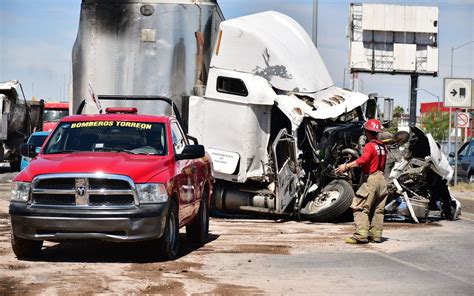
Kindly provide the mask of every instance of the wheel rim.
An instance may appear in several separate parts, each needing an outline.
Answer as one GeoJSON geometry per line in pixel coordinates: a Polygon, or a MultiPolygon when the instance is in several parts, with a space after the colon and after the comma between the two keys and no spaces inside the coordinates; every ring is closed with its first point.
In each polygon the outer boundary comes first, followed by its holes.
{"type": "Polygon", "coordinates": [[[310,209],[313,211],[320,209],[325,208],[331,205],[337,201],[341,195],[340,191],[335,190],[331,190],[329,191],[325,191],[319,194],[311,203],[310,209]]]}

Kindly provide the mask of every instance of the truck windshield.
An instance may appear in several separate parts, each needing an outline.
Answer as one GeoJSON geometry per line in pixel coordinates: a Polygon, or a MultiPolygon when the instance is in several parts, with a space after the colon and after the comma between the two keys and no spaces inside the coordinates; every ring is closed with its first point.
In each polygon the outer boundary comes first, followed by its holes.
{"type": "Polygon", "coordinates": [[[33,135],[29,138],[28,143],[31,144],[35,145],[35,147],[40,147],[42,146],[44,142],[47,137],[47,135],[33,135]]]}
{"type": "Polygon", "coordinates": [[[68,116],[68,110],[58,110],[46,109],[44,110],[43,119],[44,121],[53,122],[57,122],[62,118],[66,116],[68,116]]]}
{"type": "Polygon", "coordinates": [[[148,123],[125,121],[86,121],[84,122],[63,122],[56,129],[46,145],[43,154],[49,154],[70,153],[83,151],[104,152],[102,151],[121,152],[135,154],[162,155],[167,155],[167,150],[166,131],[164,123],[148,123]]]}

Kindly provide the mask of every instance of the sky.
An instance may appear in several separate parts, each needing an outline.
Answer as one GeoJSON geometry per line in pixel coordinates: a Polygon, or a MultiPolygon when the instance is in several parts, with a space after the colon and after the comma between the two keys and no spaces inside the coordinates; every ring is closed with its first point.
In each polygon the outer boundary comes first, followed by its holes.
{"type": "MultiPolygon", "coordinates": [[[[22,83],[27,98],[33,97],[55,101],[63,101],[69,98],[68,86],[71,80],[71,52],[78,30],[81,0],[0,0],[0,81],[15,79],[22,83]]],[[[451,48],[459,46],[474,40],[474,0],[451,0],[375,1],[367,0],[363,3],[439,6],[439,77],[420,76],[419,83],[418,102],[437,101],[437,95],[443,100],[443,78],[450,77],[451,55],[451,48]]],[[[348,52],[349,44],[346,35],[349,13],[349,4],[354,1],[342,0],[318,0],[318,49],[337,87],[350,87],[350,76],[347,72],[349,56],[348,52]]],[[[269,10],[279,11],[295,19],[311,36],[313,0],[219,0],[220,7],[226,19],[269,10]]],[[[409,75],[359,74],[359,90],[367,94],[372,93],[394,98],[395,104],[407,108],[409,104],[409,75]]],[[[453,77],[462,78],[474,78],[474,43],[453,50],[453,77]]]]}

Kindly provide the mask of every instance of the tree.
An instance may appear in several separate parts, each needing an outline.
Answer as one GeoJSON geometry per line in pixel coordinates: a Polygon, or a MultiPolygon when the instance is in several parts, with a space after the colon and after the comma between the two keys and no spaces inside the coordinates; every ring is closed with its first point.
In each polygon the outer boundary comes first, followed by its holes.
{"type": "Polygon", "coordinates": [[[423,115],[422,120],[422,125],[426,133],[431,133],[434,139],[439,142],[446,138],[448,133],[449,119],[449,113],[445,112],[440,112],[438,109],[434,108],[423,115]]]}
{"type": "Polygon", "coordinates": [[[388,132],[392,133],[393,134],[397,132],[398,130],[398,126],[401,121],[403,116],[405,112],[404,108],[400,106],[396,106],[393,111],[393,119],[389,127],[388,128],[388,132]]]}
{"type": "Polygon", "coordinates": [[[393,113],[393,117],[396,118],[401,118],[402,116],[405,112],[404,108],[400,106],[396,106],[394,109],[393,113]]]}

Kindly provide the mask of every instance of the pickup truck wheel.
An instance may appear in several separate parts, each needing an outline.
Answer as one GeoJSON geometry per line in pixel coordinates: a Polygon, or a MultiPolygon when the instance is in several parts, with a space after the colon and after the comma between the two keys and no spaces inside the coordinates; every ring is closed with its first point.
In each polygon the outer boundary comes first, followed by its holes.
{"type": "Polygon", "coordinates": [[[19,259],[28,258],[33,258],[39,255],[40,252],[43,245],[43,241],[41,240],[32,240],[21,238],[12,234],[11,237],[11,243],[13,251],[15,254],[19,259]]]}
{"type": "Polygon", "coordinates": [[[192,224],[186,226],[186,231],[187,239],[193,242],[197,243],[202,244],[206,243],[208,239],[209,223],[209,211],[208,206],[206,201],[208,195],[205,190],[202,196],[206,198],[201,199],[199,211],[197,216],[192,224]]]}
{"type": "Polygon", "coordinates": [[[165,230],[161,238],[157,240],[158,246],[159,257],[164,260],[172,260],[176,258],[178,253],[179,241],[179,230],[178,211],[176,203],[173,199],[170,203],[166,220],[165,230]]]}
{"type": "Polygon", "coordinates": [[[468,183],[473,184],[474,182],[474,172],[470,172],[469,176],[468,177],[468,183]]]}
{"type": "Polygon", "coordinates": [[[354,196],[354,192],[351,186],[347,181],[341,180],[333,180],[322,189],[321,193],[308,202],[305,207],[301,210],[302,218],[313,221],[328,222],[332,221],[339,217],[347,210],[348,210],[352,202],[354,196]]]}

